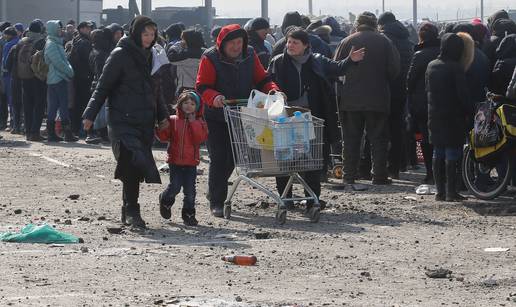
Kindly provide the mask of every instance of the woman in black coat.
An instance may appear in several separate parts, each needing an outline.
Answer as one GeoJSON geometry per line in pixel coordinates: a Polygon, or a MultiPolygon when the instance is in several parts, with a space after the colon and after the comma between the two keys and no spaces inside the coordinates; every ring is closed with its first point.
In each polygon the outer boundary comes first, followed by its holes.
{"type": "MultiPolygon", "coordinates": [[[[349,56],[340,62],[334,61],[320,54],[311,53],[309,35],[303,28],[294,28],[288,32],[286,39],[287,43],[284,53],[272,58],[269,68],[269,72],[276,83],[284,92],[288,98],[287,102],[288,106],[297,106],[309,109],[314,116],[325,120],[324,142],[330,144],[338,139],[339,130],[337,123],[336,102],[329,79],[344,75],[350,65],[363,59],[365,52],[365,48],[355,51],[353,47],[349,56]]],[[[320,179],[321,171],[315,171],[302,174],[306,182],[319,198],[321,190],[320,179]]],[[[276,177],[278,193],[282,194],[288,182],[288,177],[276,177]]],[[[289,191],[287,197],[291,197],[293,191],[289,191]]]]}
{"type": "Polygon", "coordinates": [[[433,183],[432,161],[433,148],[429,141],[427,124],[428,120],[428,105],[427,96],[425,88],[425,74],[429,63],[437,58],[440,52],[440,41],[438,38],[438,28],[434,25],[430,23],[424,23],[420,28],[418,33],[419,39],[419,44],[414,47],[415,52],[407,76],[407,88],[408,106],[411,122],[412,130],[422,133],[423,139],[421,144],[426,170],[426,176],[423,183],[433,183]]]}
{"type": "Polygon", "coordinates": [[[157,26],[150,18],[143,16],[138,16],[132,22],[129,36],[121,39],[117,46],[108,58],[95,90],[83,115],[85,131],[92,127],[93,120],[108,97],[108,128],[117,165],[115,172],[115,178],[121,180],[123,184],[122,222],[135,227],[145,228],[145,223],[140,214],[140,206],[138,202],[140,182],[144,180],[148,183],[161,183],[160,175],[156,167],[151,148],[154,138],[154,128],[158,121],[162,127],[166,126],[168,115],[166,107],[155,99],[151,77],[152,59],[151,47],[155,44],[157,35],[157,26]]]}
{"type": "Polygon", "coordinates": [[[471,64],[473,59],[464,56],[474,54],[474,45],[465,44],[463,39],[459,35],[448,33],[441,38],[441,49],[439,57],[428,65],[426,76],[426,87],[428,98],[428,124],[430,141],[434,148],[433,172],[437,190],[436,200],[456,201],[464,199],[456,191],[456,178],[457,162],[462,154],[463,145],[466,139],[468,123],[468,119],[473,113],[473,106],[470,100],[465,73],[471,64]]]}

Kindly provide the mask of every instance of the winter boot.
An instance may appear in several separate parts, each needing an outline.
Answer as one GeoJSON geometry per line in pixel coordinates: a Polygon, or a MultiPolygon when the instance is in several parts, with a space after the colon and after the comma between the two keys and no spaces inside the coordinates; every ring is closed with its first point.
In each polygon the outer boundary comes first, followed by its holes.
{"type": "Polygon", "coordinates": [[[449,202],[461,201],[465,200],[465,198],[459,194],[457,192],[457,161],[450,160],[452,161],[447,160],[445,163],[446,165],[446,201],[449,202]]]}
{"type": "Polygon", "coordinates": [[[446,180],[445,167],[445,161],[442,159],[433,158],[433,174],[435,182],[437,193],[435,197],[436,202],[437,201],[444,201],[445,199],[445,184],[446,180]]]}
{"type": "Polygon", "coordinates": [[[213,216],[216,217],[222,217],[224,216],[223,211],[223,204],[220,204],[210,203],[210,210],[213,216]]]}
{"type": "Polygon", "coordinates": [[[164,200],[163,199],[163,193],[160,193],[159,197],[160,211],[160,215],[165,219],[170,219],[171,217],[171,208],[173,204],[166,204],[164,200]]]}
{"type": "Polygon", "coordinates": [[[102,139],[95,134],[96,133],[91,130],[86,133],[86,140],[83,140],[87,143],[85,144],[91,144],[95,145],[100,144],[101,141],[102,143],[102,139]]]}
{"type": "Polygon", "coordinates": [[[140,212],[140,206],[138,203],[134,204],[127,203],[125,207],[125,219],[126,225],[131,225],[132,227],[146,229],[146,224],[144,220],[142,218],[140,212]]]}
{"type": "Polygon", "coordinates": [[[76,142],[80,139],[78,137],[74,136],[69,123],[65,123],[63,122],[64,139],[65,142],[76,142]]]}
{"type": "Polygon", "coordinates": [[[48,136],[47,141],[50,142],[61,142],[64,140],[56,134],[55,129],[55,121],[47,121],[47,132],[48,136]]]}
{"type": "Polygon", "coordinates": [[[197,221],[195,216],[196,212],[195,208],[189,209],[182,208],[182,217],[183,221],[186,226],[196,226],[198,225],[198,221],[197,221]]]}

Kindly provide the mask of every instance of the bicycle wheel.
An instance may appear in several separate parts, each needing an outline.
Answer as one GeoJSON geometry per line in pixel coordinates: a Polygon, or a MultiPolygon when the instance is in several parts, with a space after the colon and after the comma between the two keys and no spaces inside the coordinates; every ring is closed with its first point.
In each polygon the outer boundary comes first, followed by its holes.
{"type": "Polygon", "coordinates": [[[504,192],[511,178],[513,167],[513,160],[506,154],[502,154],[496,162],[492,163],[484,163],[476,161],[473,150],[468,145],[464,151],[462,166],[462,173],[464,182],[470,192],[476,197],[483,200],[491,200],[497,197],[504,192]]]}

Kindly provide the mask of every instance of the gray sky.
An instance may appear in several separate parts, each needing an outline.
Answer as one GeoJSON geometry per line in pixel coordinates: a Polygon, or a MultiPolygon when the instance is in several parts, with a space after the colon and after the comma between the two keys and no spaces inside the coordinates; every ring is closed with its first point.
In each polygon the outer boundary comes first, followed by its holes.
{"type": "MultiPolygon", "coordinates": [[[[448,20],[458,18],[467,18],[480,15],[480,0],[418,0],[419,18],[428,17],[435,20],[438,16],[439,20],[448,20]]],[[[358,13],[365,10],[374,12],[381,9],[382,0],[313,0],[314,14],[335,15],[348,16],[348,12],[358,13]]],[[[260,0],[213,0],[213,4],[217,9],[217,14],[230,17],[255,17],[260,15],[260,0]]],[[[269,14],[273,24],[280,24],[285,11],[296,10],[302,13],[308,13],[308,0],[269,0],[269,14]]],[[[385,0],[386,9],[395,13],[399,19],[409,19],[412,15],[412,0],[385,0]]],[[[499,9],[516,8],[516,0],[485,0],[485,10],[487,15],[499,9]]],[[[153,6],[198,6],[203,5],[204,1],[198,0],[153,0],[153,6]]],[[[120,5],[127,7],[128,0],[104,0],[105,9],[120,5]]]]}

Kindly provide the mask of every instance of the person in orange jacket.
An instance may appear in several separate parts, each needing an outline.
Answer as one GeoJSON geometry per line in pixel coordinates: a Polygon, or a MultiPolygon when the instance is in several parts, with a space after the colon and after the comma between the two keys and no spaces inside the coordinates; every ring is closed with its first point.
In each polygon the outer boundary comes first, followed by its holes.
{"type": "Polygon", "coordinates": [[[166,189],[159,195],[160,211],[161,216],[165,219],[171,219],[171,208],[175,201],[176,196],[183,187],[184,196],[182,214],[182,218],[186,226],[196,226],[198,223],[195,216],[196,213],[195,206],[197,167],[200,161],[200,145],[207,140],[208,134],[208,127],[203,118],[203,107],[199,95],[193,91],[186,91],[181,94],[178,99],[177,110],[177,115],[170,116],[168,128],[158,129],[157,135],[160,140],[169,143],[168,150],[168,161],[170,168],[170,183],[166,189]]]}

